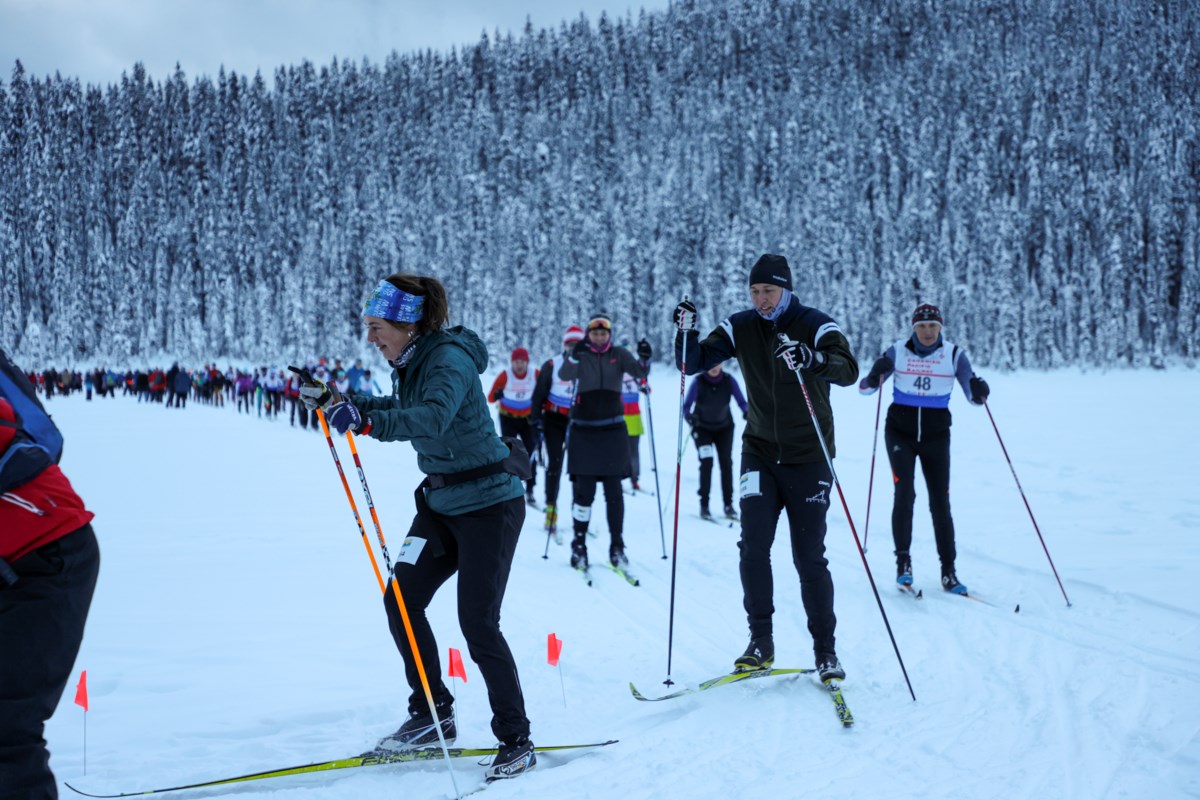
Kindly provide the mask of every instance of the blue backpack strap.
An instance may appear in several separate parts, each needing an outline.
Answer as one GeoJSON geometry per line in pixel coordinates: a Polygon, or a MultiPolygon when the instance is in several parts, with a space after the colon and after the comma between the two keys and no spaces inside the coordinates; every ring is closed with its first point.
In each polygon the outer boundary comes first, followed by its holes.
{"type": "Polygon", "coordinates": [[[4,492],[28,482],[61,458],[63,443],[61,434],[34,394],[27,378],[13,366],[4,353],[0,350],[0,396],[9,402],[16,414],[16,424],[5,424],[17,429],[17,434],[0,456],[0,492],[4,492]]]}

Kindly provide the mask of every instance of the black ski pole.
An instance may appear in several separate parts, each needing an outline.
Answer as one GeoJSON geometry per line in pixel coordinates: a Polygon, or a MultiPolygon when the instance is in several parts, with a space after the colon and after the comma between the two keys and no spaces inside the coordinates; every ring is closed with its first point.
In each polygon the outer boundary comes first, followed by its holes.
{"type": "Polygon", "coordinates": [[[642,384],[645,389],[647,410],[652,456],[652,468],[655,476],[656,494],[655,504],[658,511],[658,517],[660,529],[660,538],[662,546],[662,559],[668,559],[665,548],[665,532],[661,509],[657,498],[661,496],[661,491],[657,461],[652,410],[652,405],[650,397],[650,386],[647,379],[643,379],[642,384]]]}
{"type": "MultiPolygon", "coordinates": [[[[677,556],[679,521],[680,480],[684,441],[683,436],[683,411],[686,389],[686,357],[687,345],[686,314],[681,313],[678,322],[678,330],[683,334],[682,351],[680,367],[680,392],[677,440],[677,458],[675,478],[675,493],[672,552],[671,557],[671,575],[669,609],[668,642],[667,676],[664,683],[669,686],[674,684],[671,678],[673,641],[673,629],[676,589],[677,556]]],[[[689,300],[685,294],[684,301],[689,300]]]]}
{"type": "MultiPolygon", "coordinates": [[[[787,363],[798,379],[810,416],[815,431],[834,484],[837,489],[841,503],[867,575],[879,609],[912,699],[916,701],[915,694],[883,605],[861,543],[856,530],[836,472],[801,370],[788,358],[787,363]]],[[[778,334],[780,341],[786,343],[791,342],[785,334],[778,334]]]]}
{"type": "Polygon", "coordinates": [[[869,533],[869,525],[873,487],[873,481],[875,466],[882,395],[882,386],[878,392],[877,409],[874,434],[867,503],[866,518],[864,525],[863,546],[863,553],[867,552],[867,544],[869,533]]]}
{"type": "Polygon", "coordinates": [[[1014,467],[999,432],[989,407],[985,398],[983,404],[995,431],[1003,453],[1012,473],[1018,489],[1052,570],[1068,608],[1072,606],[1060,577],[1050,556],[1047,546],[1034,517],[1032,510],[1021,485],[1014,467]]]}

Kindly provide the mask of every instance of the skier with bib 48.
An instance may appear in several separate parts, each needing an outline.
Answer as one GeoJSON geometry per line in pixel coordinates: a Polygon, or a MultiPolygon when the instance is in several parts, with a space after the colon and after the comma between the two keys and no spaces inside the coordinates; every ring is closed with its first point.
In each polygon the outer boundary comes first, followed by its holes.
{"type": "Polygon", "coordinates": [[[834,589],[825,554],[826,517],[832,488],[832,476],[806,404],[804,392],[788,361],[805,374],[805,382],[831,458],[834,454],[834,422],[829,400],[829,385],[850,386],[858,379],[858,364],[838,324],[824,312],[803,305],[792,293],[792,273],[785,257],[766,253],[751,268],[748,282],[752,308],[731,315],[701,341],[696,330],[696,307],[686,299],[674,310],[676,360],[687,374],[696,374],[736,357],[746,382],[749,405],[743,438],[740,476],[741,500],[740,572],[751,642],[735,663],[736,670],[767,669],[773,664],[773,579],[770,554],[780,513],[787,510],[794,566],[800,575],[801,595],[813,644],[816,665],[822,681],[846,677],[835,651],[834,589]],[[681,363],[686,336],[686,364],[681,363]]]}
{"type": "Polygon", "coordinates": [[[391,590],[384,597],[391,633],[401,654],[410,691],[407,722],[380,743],[381,748],[399,750],[438,743],[438,726],[448,743],[457,737],[452,695],[442,679],[438,646],[425,611],[439,588],[457,572],[458,619],[471,656],[485,680],[492,711],[492,731],[502,744],[487,774],[487,780],[516,777],[534,767],[536,759],[516,664],[500,627],[501,606],[525,512],[523,483],[511,464],[510,449],[496,433],[478,377],[489,363],[486,348],[475,333],[460,326],[450,327],[446,290],[435,277],[394,274],[380,283],[366,301],[362,317],[368,339],[392,366],[393,390],[388,398],[356,393],[341,398],[320,381],[304,385],[299,391],[311,407],[324,409],[330,427],[383,441],[410,441],[416,451],[418,468],[427,476],[415,493],[417,512],[394,570],[436,709],[436,720],[431,712],[397,604],[391,590]]]}
{"type": "Polygon", "coordinates": [[[863,395],[874,394],[888,377],[894,374],[893,399],[886,416],[885,443],[894,479],[894,501],[892,519],[898,586],[912,586],[913,578],[911,557],[912,525],[915,497],[915,464],[919,459],[927,487],[938,555],[941,562],[941,584],[945,591],[966,595],[967,587],[958,580],[955,569],[955,535],[949,500],[951,415],[948,406],[956,380],[972,405],[982,405],[990,394],[988,384],[974,374],[965,351],[942,338],[943,318],[939,307],[924,303],[915,309],[912,318],[913,335],[895,342],[876,361],[858,388],[863,395]]]}

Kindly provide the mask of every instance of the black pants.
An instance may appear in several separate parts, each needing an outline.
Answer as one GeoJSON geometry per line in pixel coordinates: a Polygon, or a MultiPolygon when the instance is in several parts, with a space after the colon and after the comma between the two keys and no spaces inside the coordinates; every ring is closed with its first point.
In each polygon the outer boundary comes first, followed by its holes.
{"type": "Polygon", "coordinates": [[[702,506],[707,506],[709,500],[714,459],[712,453],[701,448],[712,447],[720,466],[722,498],[725,505],[732,505],[733,489],[732,462],[731,458],[734,428],[731,424],[729,427],[715,431],[695,429],[692,435],[700,460],[700,483],[699,494],[702,506]]]}
{"type": "Polygon", "coordinates": [[[834,635],[836,620],[833,609],[834,589],[824,553],[825,520],[833,487],[829,469],[824,462],[780,465],[744,452],[741,467],[741,507],[740,572],[751,639],[772,634],[773,598],[773,579],[770,556],[780,512],[787,509],[794,566],[799,574],[802,600],[816,653],[834,652],[834,635]]]}
{"type": "Polygon", "coordinates": [[[546,505],[557,506],[561,476],[565,454],[565,444],[568,418],[561,414],[549,412],[543,414],[544,446],[547,460],[545,468],[546,492],[546,505]]]}
{"type": "MultiPolygon", "coordinates": [[[[461,515],[442,515],[420,506],[408,537],[426,541],[415,563],[405,563],[402,549],[394,569],[436,706],[449,709],[454,699],[443,680],[439,649],[425,611],[441,584],[458,572],[458,619],[471,658],[478,667],[486,685],[493,714],[492,732],[500,741],[509,742],[530,732],[515,660],[500,629],[501,606],[525,512],[524,500],[517,498],[461,515]]],[[[410,713],[429,713],[426,698],[393,590],[390,585],[384,599],[391,632],[404,661],[405,673],[411,692],[407,705],[410,713]]]]}
{"type": "Polygon", "coordinates": [[[623,502],[622,477],[572,476],[573,488],[573,530],[576,538],[585,537],[589,527],[591,514],[591,507],[594,502],[598,483],[602,483],[604,488],[607,520],[611,538],[611,547],[623,549],[623,502]]]}
{"type": "Polygon", "coordinates": [[[950,429],[934,434],[923,434],[919,441],[888,426],[885,429],[885,441],[894,481],[894,502],[892,514],[892,531],[897,556],[910,553],[912,538],[912,523],[915,499],[915,462],[919,458],[927,489],[937,549],[942,568],[949,570],[954,567],[956,555],[954,526],[951,515],[949,493],[950,471],[950,429]]]}
{"type": "Polygon", "coordinates": [[[52,716],[69,680],[81,642],[99,568],[99,548],[90,524],[26,555],[11,564],[19,579],[14,587],[0,581],[0,642],[4,650],[0,658],[0,797],[4,800],[52,800],[58,797],[55,779],[48,765],[49,755],[43,735],[45,721],[52,716]]]}
{"type": "MultiPolygon", "coordinates": [[[[501,435],[518,437],[522,442],[530,455],[534,457],[536,449],[534,433],[529,418],[525,417],[521,418],[500,414],[500,421],[501,435]]],[[[531,466],[531,478],[525,482],[527,492],[531,493],[536,485],[536,461],[531,466]]]]}
{"type": "Polygon", "coordinates": [[[633,484],[638,485],[640,474],[640,434],[638,435],[629,435],[628,438],[631,472],[630,476],[633,484]]]}

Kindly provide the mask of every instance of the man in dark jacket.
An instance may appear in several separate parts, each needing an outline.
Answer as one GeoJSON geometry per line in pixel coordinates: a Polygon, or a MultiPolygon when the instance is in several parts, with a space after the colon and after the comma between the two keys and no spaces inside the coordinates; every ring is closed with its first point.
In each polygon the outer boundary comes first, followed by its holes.
{"type": "Polygon", "coordinates": [[[92,516],[56,463],[61,451],[61,437],[38,401],[29,382],[0,349],[0,798],[57,798],[57,792],[44,737],[44,722],[51,717],[64,691],[78,653],[98,573],[99,551],[90,523],[92,516]]]}
{"type": "Polygon", "coordinates": [[[677,360],[688,374],[696,374],[730,358],[736,358],[746,381],[749,405],[743,443],[740,485],[742,518],[740,569],[751,643],[734,664],[740,670],[769,668],[774,660],[773,629],[773,579],[769,554],[781,510],[787,509],[794,561],[800,577],[802,599],[814,645],[817,666],[822,680],[845,678],[836,654],[832,580],[824,554],[825,521],[833,480],[801,386],[787,360],[805,373],[805,384],[831,458],[835,455],[833,414],[829,402],[829,384],[849,386],[858,379],[858,364],[837,323],[822,311],[803,306],[792,294],[792,273],[784,256],[765,254],[752,267],[749,279],[752,307],[728,317],[702,341],[696,332],[696,307],[688,301],[678,304],[673,317],[679,329],[675,343],[677,360]],[[686,336],[686,365],[682,357],[686,336]]]}

